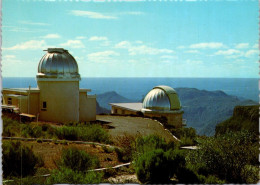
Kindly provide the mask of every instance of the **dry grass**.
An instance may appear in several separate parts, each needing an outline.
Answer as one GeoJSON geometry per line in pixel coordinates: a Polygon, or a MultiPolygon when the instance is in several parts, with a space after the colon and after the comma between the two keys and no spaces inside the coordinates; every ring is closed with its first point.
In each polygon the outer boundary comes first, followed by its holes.
{"type": "Polygon", "coordinates": [[[35,142],[37,141],[24,141],[21,143],[27,146],[32,147],[34,153],[38,156],[42,156],[44,163],[44,168],[49,169],[49,170],[57,168],[57,163],[60,159],[61,154],[63,148],[67,148],[74,147],[87,152],[88,153],[95,155],[99,158],[101,167],[111,167],[120,164],[117,159],[116,153],[114,151],[110,153],[105,153],[101,146],[97,146],[86,144],[70,144],[66,145],[62,144],[56,144],[52,142],[44,143],[46,142],[40,143],[35,142]]]}

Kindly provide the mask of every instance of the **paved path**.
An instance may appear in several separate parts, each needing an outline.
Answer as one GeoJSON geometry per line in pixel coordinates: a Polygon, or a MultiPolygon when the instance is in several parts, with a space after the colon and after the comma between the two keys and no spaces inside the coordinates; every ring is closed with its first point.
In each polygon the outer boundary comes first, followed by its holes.
{"type": "Polygon", "coordinates": [[[97,120],[105,121],[106,122],[110,122],[109,125],[115,128],[109,129],[109,133],[110,133],[112,137],[121,136],[125,134],[134,135],[134,136],[139,134],[143,135],[156,134],[163,137],[168,141],[179,140],[171,134],[168,130],[166,130],[160,122],[147,118],[138,117],[122,116],[101,115],[97,115],[97,120]]]}

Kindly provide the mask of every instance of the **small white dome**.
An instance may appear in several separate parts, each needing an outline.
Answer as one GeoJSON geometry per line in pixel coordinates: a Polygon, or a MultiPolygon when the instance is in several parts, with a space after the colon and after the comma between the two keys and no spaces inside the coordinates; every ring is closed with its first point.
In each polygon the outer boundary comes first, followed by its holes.
{"type": "Polygon", "coordinates": [[[181,105],[177,94],[175,90],[173,88],[166,86],[156,86],[146,95],[143,101],[142,108],[144,109],[148,109],[158,111],[166,111],[179,110],[181,109],[181,105]]]}
{"type": "Polygon", "coordinates": [[[78,66],[76,61],[72,55],[66,50],[62,48],[48,48],[47,53],[43,56],[38,65],[38,71],[37,78],[67,78],[80,79],[80,76],[78,72],[78,66]]]}

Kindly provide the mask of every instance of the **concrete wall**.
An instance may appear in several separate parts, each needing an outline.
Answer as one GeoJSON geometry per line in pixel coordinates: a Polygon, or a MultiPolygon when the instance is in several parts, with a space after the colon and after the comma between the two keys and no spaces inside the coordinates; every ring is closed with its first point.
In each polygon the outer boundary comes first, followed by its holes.
{"type": "Polygon", "coordinates": [[[96,119],[96,96],[91,96],[86,94],[88,93],[84,92],[80,92],[79,97],[79,121],[95,121],[96,119]]]}
{"type": "Polygon", "coordinates": [[[19,103],[18,108],[19,106],[20,113],[28,113],[28,102],[27,97],[25,98],[21,98],[19,99],[19,103]]]}
{"type": "Polygon", "coordinates": [[[40,111],[40,115],[39,119],[44,121],[59,122],[65,123],[68,122],[78,122],[79,120],[79,82],[77,81],[38,81],[38,86],[40,90],[39,103],[40,111]],[[47,104],[47,108],[45,109],[43,108],[43,104],[44,100],[47,104]]]}
{"type": "Polygon", "coordinates": [[[130,114],[136,115],[137,113],[137,112],[129,110],[127,110],[123,108],[112,106],[111,109],[111,114],[127,115],[132,115],[130,114]]]}
{"type": "Polygon", "coordinates": [[[29,114],[34,114],[32,115],[38,116],[36,115],[40,112],[39,105],[40,98],[39,97],[39,93],[30,93],[30,95],[28,95],[30,107],[29,105],[29,114]]]}
{"type": "Polygon", "coordinates": [[[174,126],[176,128],[181,128],[182,126],[182,114],[184,113],[157,113],[159,114],[153,113],[146,113],[143,115],[150,117],[162,117],[162,116],[167,118],[167,123],[170,125],[174,126]]]}

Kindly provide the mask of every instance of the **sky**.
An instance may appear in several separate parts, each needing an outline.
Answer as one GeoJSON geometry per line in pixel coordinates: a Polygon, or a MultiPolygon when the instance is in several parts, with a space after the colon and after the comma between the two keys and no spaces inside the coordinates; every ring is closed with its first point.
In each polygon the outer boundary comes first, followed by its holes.
{"type": "Polygon", "coordinates": [[[217,0],[149,0],[137,1],[109,0],[105,1],[100,0],[94,1],[72,0],[2,0],[2,77],[35,77],[37,73],[37,66],[46,49],[52,47],[68,49],[77,61],[81,77],[165,77],[240,78],[258,78],[259,67],[258,60],[258,0],[229,1],[217,0]]]}

